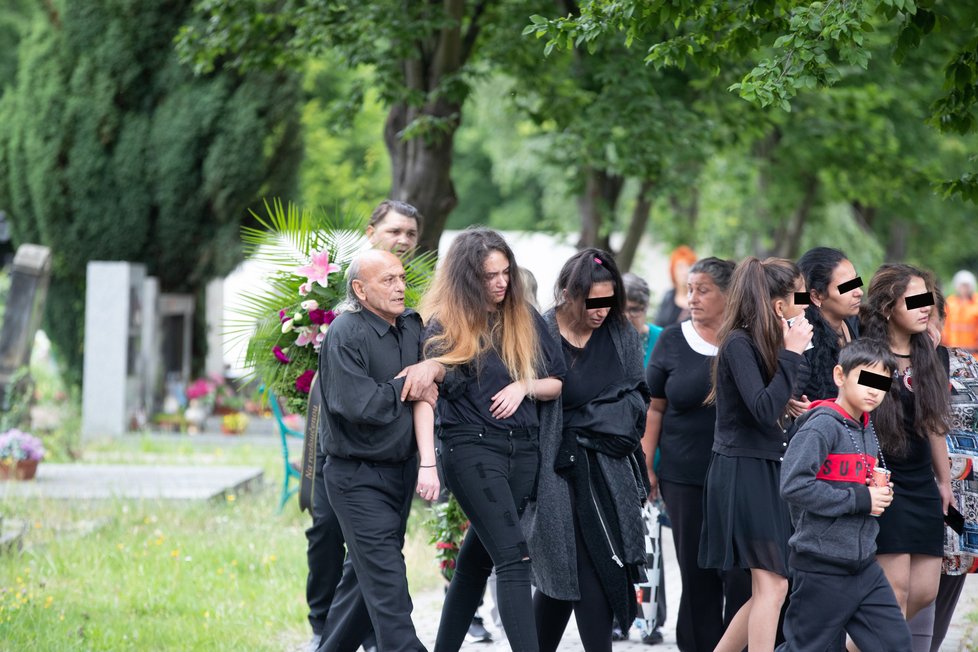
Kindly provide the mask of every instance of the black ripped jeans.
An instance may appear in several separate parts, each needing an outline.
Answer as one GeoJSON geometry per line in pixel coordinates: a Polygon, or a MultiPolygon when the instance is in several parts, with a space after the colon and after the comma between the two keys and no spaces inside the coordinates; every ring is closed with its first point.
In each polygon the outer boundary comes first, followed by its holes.
{"type": "Polygon", "coordinates": [[[453,577],[446,595],[434,652],[455,652],[460,648],[484,591],[489,574],[495,566],[500,616],[511,648],[516,652],[537,652],[538,646],[532,603],[528,549],[520,523],[520,518],[528,502],[534,498],[539,464],[538,434],[536,429],[507,431],[489,430],[479,426],[452,426],[439,431],[438,452],[441,458],[446,484],[470,520],[471,525],[460,548],[453,577]]]}

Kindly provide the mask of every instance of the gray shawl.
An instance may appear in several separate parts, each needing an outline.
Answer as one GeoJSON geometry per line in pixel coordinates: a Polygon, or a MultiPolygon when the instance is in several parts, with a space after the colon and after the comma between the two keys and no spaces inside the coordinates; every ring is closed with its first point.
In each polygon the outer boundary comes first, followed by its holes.
{"type": "MultiPolygon", "coordinates": [[[[523,526],[529,546],[535,585],[546,595],[559,600],[581,600],[577,571],[577,554],[569,483],[555,472],[554,464],[562,436],[562,402],[559,396],[556,400],[540,404],[540,466],[536,501],[530,502],[523,517],[523,526]]],[[[615,458],[598,454],[599,464],[618,509],[619,523],[623,537],[625,564],[644,564],[645,558],[641,505],[645,497],[643,489],[635,479],[639,470],[633,457],[615,458]],[[634,509],[622,509],[630,503],[634,504],[634,509]]],[[[612,339],[627,380],[643,378],[644,347],[640,337],[630,325],[610,323],[612,339]]],[[[560,337],[555,312],[552,308],[544,316],[550,333],[559,343],[560,337]]]]}

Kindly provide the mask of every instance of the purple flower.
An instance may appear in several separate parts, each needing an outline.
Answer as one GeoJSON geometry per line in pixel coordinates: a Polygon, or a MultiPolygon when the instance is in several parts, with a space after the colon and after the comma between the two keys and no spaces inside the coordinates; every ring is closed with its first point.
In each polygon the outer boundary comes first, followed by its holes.
{"type": "Polygon", "coordinates": [[[10,429],[0,435],[0,461],[9,460],[14,462],[26,460],[41,460],[45,455],[45,450],[40,439],[17,429],[10,429]]]}
{"type": "Polygon", "coordinates": [[[290,319],[291,319],[291,315],[287,314],[285,310],[280,310],[279,313],[280,323],[283,323],[290,319]]]}
{"type": "Polygon", "coordinates": [[[283,364],[287,364],[291,362],[291,360],[284,352],[280,346],[274,346],[273,349],[273,353],[277,360],[283,364]]]}
{"type": "Polygon", "coordinates": [[[310,369],[305,371],[296,379],[295,384],[296,390],[307,395],[310,391],[313,379],[315,375],[315,370],[310,369]]]}
{"type": "Polygon", "coordinates": [[[310,310],[308,316],[310,321],[315,324],[326,325],[332,323],[336,316],[331,310],[327,311],[320,309],[310,310]]]}

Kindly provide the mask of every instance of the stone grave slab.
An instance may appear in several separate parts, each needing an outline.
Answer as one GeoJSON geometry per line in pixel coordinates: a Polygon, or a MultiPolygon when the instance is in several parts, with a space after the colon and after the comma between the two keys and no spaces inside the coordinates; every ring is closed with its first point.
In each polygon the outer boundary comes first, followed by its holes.
{"type": "Polygon", "coordinates": [[[261,467],[182,465],[57,464],[44,462],[39,466],[36,478],[32,481],[20,482],[0,482],[0,498],[16,496],[82,500],[120,498],[198,500],[221,498],[227,493],[236,493],[257,488],[262,483],[263,471],[261,467]]]}

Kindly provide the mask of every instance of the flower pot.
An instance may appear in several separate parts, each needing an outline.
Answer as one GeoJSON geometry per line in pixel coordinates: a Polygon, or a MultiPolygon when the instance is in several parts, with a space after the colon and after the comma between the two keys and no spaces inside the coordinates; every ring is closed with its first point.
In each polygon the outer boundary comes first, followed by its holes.
{"type": "Polygon", "coordinates": [[[10,462],[0,463],[0,480],[30,480],[35,477],[40,460],[21,460],[11,464],[10,462]]]}
{"type": "Polygon", "coordinates": [[[248,423],[248,417],[244,414],[239,412],[235,412],[224,416],[221,421],[221,430],[224,434],[233,435],[239,435],[243,433],[247,427],[248,423]]]}

